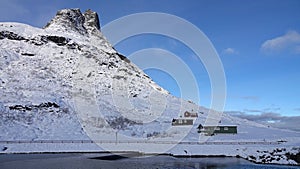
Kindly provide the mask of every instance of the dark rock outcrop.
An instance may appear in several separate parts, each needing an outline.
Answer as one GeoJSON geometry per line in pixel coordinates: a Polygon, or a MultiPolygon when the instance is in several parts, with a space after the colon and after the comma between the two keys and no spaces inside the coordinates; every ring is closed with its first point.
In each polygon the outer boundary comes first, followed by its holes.
{"type": "Polygon", "coordinates": [[[85,19],[80,10],[80,9],[76,8],[78,9],[65,9],[58,11],[55,17],[44,27],[45,29],[50,28],[58,30],[65,31],[71,30],[77,32],[78,32],[81,34],[86,34],[87,32],[87,31],[84,26],[84,23],[85,19]]]}
{"type": "Polygon", "coordinates": [[[45,29],[51,28],[52,29],[59,31],[69,31],[69,30],[80,33],[81,34],[87,34],[85,35],[92,34],[99,34],[100,30],[100,25],[99,18],[97,13],[89,9],[83,15],[80,10],[81,9],[65,9],[58,11],[56,15],[44,28],[45,29]]]}
{"type": "Polygon", "coordinates": [[[97,13],[92,11],[93,10],[88,9],[83,15],[85,19],[84,25],[86,28],[86,29],[94,31],[95,30],[100,30],[100,25],[99,18],[97,13]]]}

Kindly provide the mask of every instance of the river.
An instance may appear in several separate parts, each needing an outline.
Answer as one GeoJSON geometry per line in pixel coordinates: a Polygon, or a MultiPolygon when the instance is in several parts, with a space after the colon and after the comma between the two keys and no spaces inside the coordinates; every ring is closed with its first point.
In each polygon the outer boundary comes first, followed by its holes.
{"type": "Polygon", "coordinates": [[[241,158],[225,157],[216,157],[194,158],[177,158],[165,155],[155,156],[138,156],[130,155],[130,159],[128,154],[121,154],[117,155],[108,153],[60,153],[58,154],[4,154],[0,155],[0,169],[109,169],[114,168],[124,169],[128,168],[133,169],[176,169],[174,168],[183,169],[193,169],[191,168],[200,169],[300,169],[300,167],[295,166],[273,165],[269,165],[255,164],[241,158]]]}

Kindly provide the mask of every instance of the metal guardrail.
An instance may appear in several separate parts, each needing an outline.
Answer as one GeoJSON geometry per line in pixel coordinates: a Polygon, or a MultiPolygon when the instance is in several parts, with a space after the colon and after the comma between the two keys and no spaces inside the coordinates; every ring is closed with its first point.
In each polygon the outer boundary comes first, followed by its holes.
{"type": "Polygon", "coordinates": [[[161,141],[141,140],[117,140],[119,141],[113,140],[21,140],[1,141],[0,139],[0,144],[41,144],[45,143],[50,144],[90,144],[94,143],[99,144],[117,144],[115,143],[122,144],[132,144],[130,143],[139,144],[145,143],[150,144],[176,144],[197,145],[275,145],[283,143],[281,142],[270,142],[264,141],[254,142],[256,141],[248,142],[233,142],[229,141],[225,142],[190,142],[182,141],[184,142],[168,141],[161,141]]]}

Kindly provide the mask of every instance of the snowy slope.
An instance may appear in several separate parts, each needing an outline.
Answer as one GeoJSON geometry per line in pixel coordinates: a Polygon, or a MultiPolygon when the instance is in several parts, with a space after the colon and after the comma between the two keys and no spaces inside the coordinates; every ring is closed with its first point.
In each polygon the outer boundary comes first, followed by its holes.
{"type": "MultiPolygon", "coordinates": [[[[116,51],[101,33],[100,26],[97,13],[89,10],[82,14],[79,9],[65,9],[58,12],[56,16],[42,29],[19,23],[0,23],[0,140],[4,141],[23,140],[115,140],[118,134],[118,139],[128,140],[169,141],[197,142],[203,140],[211,142],[272,142],[285,141],[281,146],[299,147],[300,133],[272,128],[248,121],[223,114],[220,124],[233,125],[238,125],[238,135],[199,136],[196,128],[200,123],[204,124],[210,110],[172,96],[165,90],[156,84],[141,70],[124,56],[116,51]],[[171,119],[181,117],[185,111],[196,112],[200,115],[195,121],[194,126],[186,127],[171,127],[171,119]]],[[[159,152],[159,148],[157,149],[133,146],[131,150],[150,152],[159,152]]],[[[203,152],[194,148],[194,154],[222,154],[221,148],[219,152],[208,151],[203,152]]],[[[236,148],[232,147],[222,153],[235,155],[240,154],[236,148]]],[[[23,151],[18,144],[4,151],[18,152],[23,151]]],[[[179,145],[169,152],[182,154],[182,145],[179,145]]],[[[123,150],[124,146],[113,146],[114,150],[123,150]]],[[[108,145],[104,148],[109,149],[112,145],[108,145]]],[[[260,148],[254,147],[253,152],[260,148]]],[[[42,147],[37,151],[43,151],[42,147]]],[[[185,145],[184,149],[189,149],[185,145]]]]}
{"type": "MultiPolygon", "coordinates": [[[[58,123],[57,118],[67,118],[67,120],[76,121],[74,97],[78,95],[85,97],[93,93],[102,113],[113,129],[131,128],[130,124],[139,124],[140,131],[137,136],[152,134],[144,132],[146,127],[140,124],[140,120],[147,122],[153,121],[161,111],[156,109],[164,109],[168,102],[176,101],[168,114],[167,123],[169,128],[172,117],[177,117],[181,106],[181,100],[169,95],[167,91],[155,84],[148,76],[125,57],[115,51],[99,30],[99,23],[97,14],[91,11],[81,14],[80,9],[60,10],[55,17],[42,29],[34,28],[28,25],[17,23],[0,23],[1,55],[1,70],[0,74],[1,86],[1,112],[3,128],[0,138],[4,140],[29,138],[31,133],[35,133],[32,139],[44,138],[53,139],[62,137],[53,137],[39,128],[43,123],[35,118],[43,118],[42,115],[50,115],[55,126],[61,126],[65,128],[64,124],[58,123]],[[6,124],[23,127],[22,131],[31,130],[27,133],[15,135],[10,135],[15,129],[6,124]],[[57,110],[53,110],[51,106],[39,107],[40,104],[53,103],[58,105],[57,110]],[[92,63],[93,67],[84,67],[86,63],[92,63]],[[85,85],[93,85],[91,91],[85,85]],[[18,115],[18,118],[10,117],[18,115]]],[[[84,117],[82,123],[97,125],[92,123],[93,117],[84,117]]],[[[76,122],[68,128],[81,129],[80,124],[76,122]]],[[[84,134],[81,130],[73,132],[84,134]]],[[[158,129],[161,124],[156,122],[158,129]]],[[[78,138],[74,134],[74,139],[78,138]]]]}

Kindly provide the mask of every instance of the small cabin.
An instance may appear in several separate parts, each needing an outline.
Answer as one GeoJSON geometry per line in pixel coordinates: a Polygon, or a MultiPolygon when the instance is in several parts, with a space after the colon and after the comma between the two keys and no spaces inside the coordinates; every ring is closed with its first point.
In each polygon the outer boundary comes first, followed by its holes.
{"type": "Polygon", "coordinates": [[[192,113],[187,111],[184,113],[184,117],[186,117],[197,118],[198,116],[198,114],[196,113],[192,113]]]}
{"type": "Polygon", "coordinates": [[[198,128],[198,133],[205,133],[205,135],[223,134],[237,134],[237,126],[228,126],[230,125],[222,126],[203,126],[200,124],[198,128]]]}
{"type": "Polygon", "coordinates": [[[173,119],[172,122],[172,126],[176,126],[189,125],[193,125],[193,119],[186,119],[180,118],[182,119],[173,119]]]}

